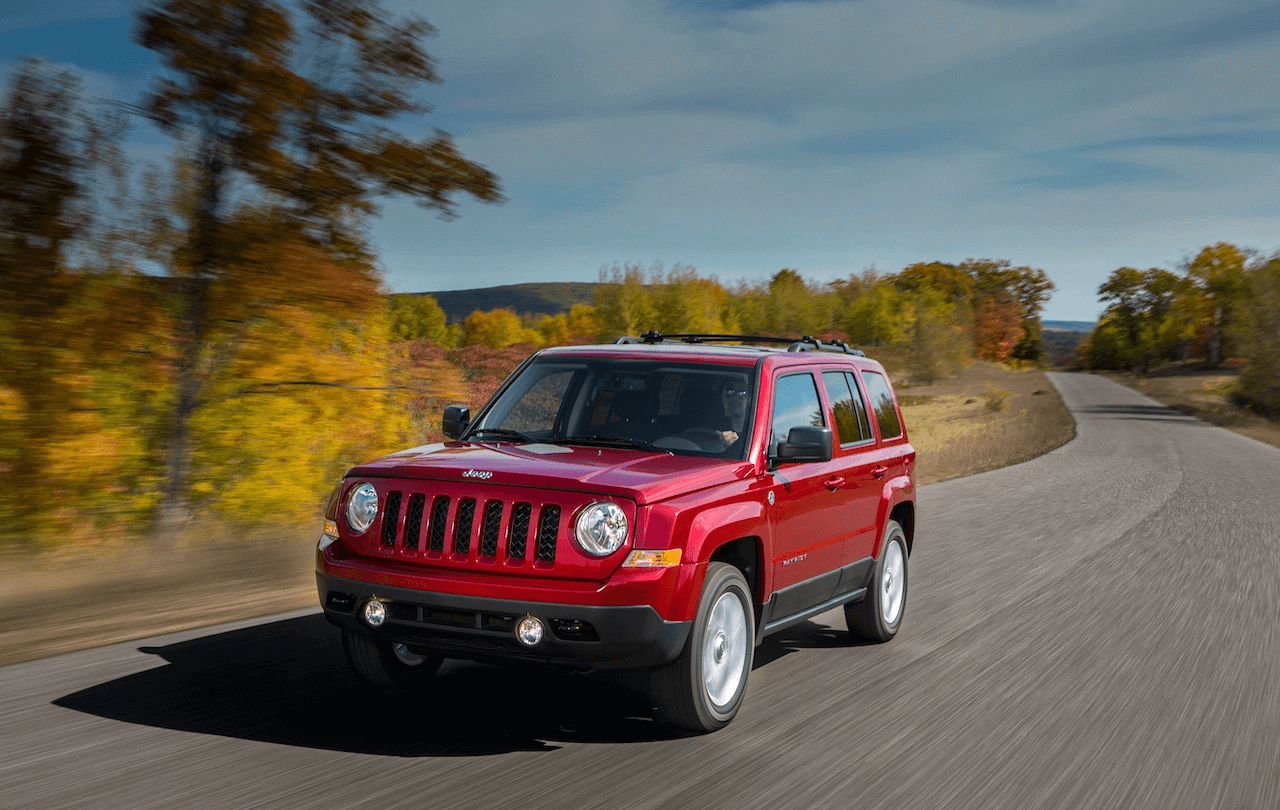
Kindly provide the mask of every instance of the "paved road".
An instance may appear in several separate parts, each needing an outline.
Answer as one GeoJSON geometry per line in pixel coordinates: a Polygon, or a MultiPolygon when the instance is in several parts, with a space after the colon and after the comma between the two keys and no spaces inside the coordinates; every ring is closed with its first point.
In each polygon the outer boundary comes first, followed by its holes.
{"type": "Polygon", "coordinates": [[[898,639],[883,646],[850,646],[838,610],[776,637],[760,650],[746,705],[730,728],[706,737],[672,738],[643,716],[644,707],[616,684],[521,670],[448,663],[431,692],[413,703],[364,694],[345,670],[335,632],[315,613],[290,614],[0,668],[0,808],[810,808],[1280,808],[1280,451],[1180,415],[1101,377],[1056,374],[1051,377],[1078,420],[1079,438],[1053,453],[1019,466],[923,488],[907,615],[898,639]]]}

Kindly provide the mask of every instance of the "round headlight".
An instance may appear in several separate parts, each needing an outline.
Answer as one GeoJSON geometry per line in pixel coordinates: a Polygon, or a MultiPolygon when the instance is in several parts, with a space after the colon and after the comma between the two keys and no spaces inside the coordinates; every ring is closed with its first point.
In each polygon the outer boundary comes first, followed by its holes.
{"type": "Polygon", "coordinates": [[[589,505],[579,516],[575,528],[575,536],[579,545],[588,553],[597,556],[607,556],[622,546],[626,539],[628,526],[626,515],[620,507],[610,502],[600,502],[589,505]]]}
{"type": "Polygon", "coordinates": [[[378,511],[378,499],[377,492],[370,483],[362,483],[353,489],[347,498],[346,511],[346,519],[349,526],[356,534],[364,533],[373,523],[378,511]]]}

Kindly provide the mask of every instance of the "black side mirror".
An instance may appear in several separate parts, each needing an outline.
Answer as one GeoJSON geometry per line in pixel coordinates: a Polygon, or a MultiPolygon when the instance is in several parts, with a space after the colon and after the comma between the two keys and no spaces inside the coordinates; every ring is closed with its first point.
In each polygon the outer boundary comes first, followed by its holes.
{"type": "Polygon", "coordinates": [[[442,423],[442,431],[447,438],[457,440],[467,428],[471,420],[469,406],[451,405],[444,408],[442,423]]]}
{"type": "Polygon", "coordinates": [[[831,429],[826,427],[801,426],[790,429],[787,440],[779,444],[776,457],[776,462],[823,462],[831,460],[833,452],[833,437],[831,429]]]}

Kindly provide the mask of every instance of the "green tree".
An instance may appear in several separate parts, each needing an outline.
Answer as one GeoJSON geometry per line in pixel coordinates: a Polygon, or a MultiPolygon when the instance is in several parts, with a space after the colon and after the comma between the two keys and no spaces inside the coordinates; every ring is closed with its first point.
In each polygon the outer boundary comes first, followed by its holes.
{"type": "Polygon", "coordinates": [[[1249,270],[1246,278],[1249,294],[1240,313],[1239,329],[1236,337],[1248,360],[1241,372],[1236,394],[1243,402],[1273,415],[1280,415],[1280,256],[1272,256],[1249,270]]]}
{"type": "MultiPolygon", "coordinates": [[[[195,195],[171,272],[178,281],[178,340],[182,349],[176,369],[176,401],[166,431],[166,517],[181,517],[188,502],[191,418],[203,401],[208,375],[201,369],[211,350],[215,301],[220,291],[251,289],[276,272],[259,260],[269,250],[250,242],[252,237],[307,246],[345,259],[348,272],[376,275],[361,232],[378,196],[402,193],[445,215],[453,214],[452,195],[462,191],[488,203],[501,199],[495,176],[461,156],[443,132],[417,142],[396,134],[386,125],[401,115],[426,109],[414,96],[420,83],[437,81],[432,62],[419,43],[432,29],[419,19],[391,20],[376,3],[353,0],[307,0],[300,5],[310,24],[306,51],[315,70],[308,76],[294,69],[293,51],[301,39],[287,8],[274,0],[164,0],[140,12],[134,37],[157,54],[167,72],[143,101],[145,113],[165,131],[181,138],[191,157],[195,195]],[[255,219],[269,226],[250,230],[239,227],[249,203],[261,211],[255,219]]],[[[286,282],[280,286],[304,295],[324,290],[286,282]]]]}
{"type": "Polygon", "coordinates": [[[856,345],[875,346],[890,346],[900,344],[910,337],[910,297],[898,291],[890,282],[877,283],[865,296],[846,310],[842,324],[852,343],[856,345]]]}
{"type": "Polygon", "coordinates": [[[956,305],[947,299],[941,290],[927,286],[919,293],[916,301],[908,359],[909,367],[914,377],[925,384],[931,384],[938,378],[954,372],[964,358],[963,341],[957,339],[959,330],[953,320],[956,305]]]}

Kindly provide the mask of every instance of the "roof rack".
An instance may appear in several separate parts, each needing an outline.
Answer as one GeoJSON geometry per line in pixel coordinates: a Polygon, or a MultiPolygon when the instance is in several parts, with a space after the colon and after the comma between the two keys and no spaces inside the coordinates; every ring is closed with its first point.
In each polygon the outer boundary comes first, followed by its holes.
{"type": "Polygon", "coordinates": [[[816,351],[830,351],[865,357],[865,353],[851,347],[843,341],[837,340],[824,341],[811,336],[804,336],[798,339],[774,336],[695,333],[683,333],[663,334],[652,330],[638,337],[624,336],[614,339],[613,344],[660,344],[669,340],[676,340],[688,344],[700,344],[710,342],[728,342],[788,344],[787,352],[816,351]]]}

